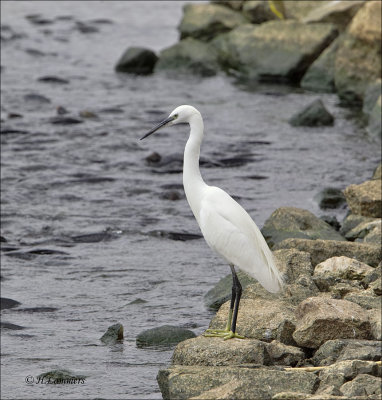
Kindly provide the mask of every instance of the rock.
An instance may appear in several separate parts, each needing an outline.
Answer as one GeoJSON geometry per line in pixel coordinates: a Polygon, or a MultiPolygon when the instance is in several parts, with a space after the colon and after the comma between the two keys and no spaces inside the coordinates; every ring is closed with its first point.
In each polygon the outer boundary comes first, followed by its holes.
{"type": "Polygon", "coordinates": [[[319,217],[325,222],[331,226],[337,231],[339,231],[341,227],[341,226],[336,216],[327,215],[323,215],[319,217]]]}
{"type": "Polygon", "coordinates": [[[171,346],[179,343],[184,340],[192,338],[196,336],[192,331],[179,327],[167,325],[164,325],[159,327],[146,330],[142,332],[138,335],[136,339],[136,343],[137,347],[147,347],[156,346],[154,347],[171,346]]]}
{"type": "Polygon", "coordinates": [[[286,392],[280,392],[273,396],[272,399],[273,400],[299,400],[312,399],[312,398],[309,394],[305,393],[295,392],[290,392],[284,391],[286,392]]]}
{"type": "Polygon", "coordinates": [[[250,80],[299,82],[301,78],[312,63],[327,46],[335,39],[337,32],[332,24],[314,24],[308,25],[289,20],[282,21],[271,21],[255,26],[248,24],[242,25],[228,33],[223,37],[219,37],[213,41],[219,52],[219,58],[224,65],[236,70],[239,76],[250,80]]]}
{"type": "Polygon", "coordinates": [[[248,0],[250,1],[245,1],[242,10],[243,15],[253,24],[260,24],[267,21],[277,19],[276,15],[270,10],[268,2],[261,1],[256,1],[248,0]]]}
{"type": "Polygon", "coordinates": [[[180,38],[183,39],[190,37],[201,40],[206,41],[210,40],[220,33],[227,32],[240,25],[246,22],[246,20],[242,14],[219,4],[186,4],[183,9],[184,13],[183,17],[178,28],[180,32],[180,38]]]}
{"type": "Polygon", "coordinates": [[[124,332],[123,325],[119,323],[118,323],[109,327],[105,333],[100,339],[103,343],[108,344],[108,345],[117,343],[119,341],[123,340],[124,336],[124,332]]]}
{"type": "Polygon", "coordinates": [[[332,126],[334,123],[334,117],[329,112],[324,105],[321,99],[317,99],[309,104],[300,111],[295,114],[290,118],[289,123],[293,126],[306,126],[310,127],[315,126],[332,126]]]}
{"type": "Polygon", "coordinates": [[[344,236],[346,237],[348,232],[350,231],[358,225],[364,222],[370,222],[375,221],[375,219],[370,217],[366,217],[359,215],[349,213],[342,222],[341,228],[340,229],[340,233],[344,236]]]}
{"type": "Polygon", "coordinates": [[[345,203],[345,197],[340,189],[336,188],[328,187],[329,188],[325,188],[318,193],[315,197],[315,199],[318,203],[320,208],[323,209],[335,209],[339,207],[345,203]]]}
{"type": "Polygon", "coordinates": [[[343,256],[338,257],[333,257],[326,260],[316,265],[314,272],[314,277],[327,278],[338,278],[352,280],[360,280],[364,279],[366,275],[374,271],[375,269],[366,264],[351,258],[343,256]]]}
{"type": "Polygon", "coordinates": [[[369,115],[370,115],[378,99],[381,95],[381,87],[382,81],[379,77],[378,79],[368,85],[365,91],[362,110],[364,114],[369,115]]]}
{"type": "MultiPolygon", "coordinates": [[[[281,299],[277,299],[273,300],[242,298],[240,305],[237,322],[237,333],[246,337],[266,341],[277,340],[283,343],[292,345],[296,344],[291,335],[295,329],[296,321],[294,314],[294,307],[281,299]]],[[[210,328],[215,329],[220,329],[224,328],[227,322],[229,308],[230,302],[226,302],[221,307],[210,323],[210,328]]]]}
{"type": "Polygon", "coordinates": [[[123,54],[115,66],[115,70],[119,72],[123,72],[140,75],[147,75],[152,73],[156,64],[158,57],[152,50],[140,47],[129,47],[123,54]]]}
{"type": "Polygon", "coordinates": [[[55,76],[48,75],[50,76],[43,76],[37,79],[40,82],[52,83],[59,84],[68,84],[70,83],[69,80],[55,76]]]}
{"type": "Polygon", "coordinates": [[[19,325],[7,322],[2,321],[0,327],[1,325],[1,330],[5,329],[12,330],[19,330],[26,329],[22,326],[19,326],[19,325]]]}
{"type": "Polygon", "coordinates": [[[338,93],[342,101],[346,103],[355,103],[362,104],[362,100],[367,86],[381,76],[381,62],[380,57],[381,35],[381,1],[367,1],[363,7],[361,7],[352,20],[346,31],[341,39],[336,56],[335,67],[335,85],[338,93]]]}
{"type": "Polygon", "coordinates": [[[312,297],[303,301],[297,308],[295,313],[297,322],[296,329],[293,334],[293,338],[299,346],[311,348],[317,348],[328,340],[347,338],[352,338],[367,339],[371,338],[371,327],[367,316],[362,308],[351,302],[344,300],[329,299],[320,297],[312,297]]]}
{"type": "Polygon", "coordinates": [[[211,0],[212,3],[217,3],[224,6],[232,9],[238,11],[242,10],[243,6],[247,0],[211,0]]]}
{"type": "Polygon", "coordinates": [[[315,353],[312,359],[315,366],[320,366],[331,365],[337,361],[352,360],[358,360],[379,361],[381,357],[381,343],[376,340],[339,339],[325,341],[315,353]]]}
{"type": "Polygon", "coordinates": [[[380,277],[374,281],[370,284],[370,288],[372,289],[375,294],[375,295],[380,296],[382,295],[381,281],[381,277],[380,277]]]}
{"type": "Polygon", "coordinates": [[[9,298],[5,298],[1,297],[0,299],[1,301],[1,305],[0,309],[2,310],[4,309],[8,309],[16,307],[20,305],[21,303],[15,300],[9,298]]]}
{"type": "Polygon", "coordinates": [[[300,348],[293,346],[289,346],[282,343],[276,340],[274,340],[268,344],[267,349],[268,352],[273,364],[278,365],[289,366],[293,367],[300,363],[302,363],[305,358],[305,354],[300,348]]]}
{"type": "Polygon", "coordinates": [[[358,185],[354,184],[347,187],[344,191],[345,196],[348,204],[353,214],[359,214],[367,217],[382,218],[382,192],[381,183],[377,180],[370,180],[358,185]]]}
{"type": "Polygon", "coordinates": [[[381,272],[382,267],[381,262],[379,265],[367,274],[366,275],[362,281],[362,285],[363,284],[365,288],[368,288],[371,283],[375,281],[379,278],[381,278],[381,276],[382,270],[381,272]]]}
{"type": "Polygon", "coordinates": [[[379,163],[379,164],[374,171],[372,178],[373,180],[376,179],[380,179],[381,181],[382,175],[382,163],[379,163]]]}
{"type": "Polygon", "coordinates": [[[350,301],[358,305],[367,310],[374,310],[374,312],[380,313],[381,303],[381,298],[376,295],[373,291],[365,290],[356,291],[350,292],[344,295],[342,299],[350,301]]]}
{"type": "Polygon", "coordinates": [[[343,384],[340,389],[340,392],[349,398],[353,398],[356,396],[381,396],[381,379],[367,374],[360,374],[355,378],[351,381],[343,384]]]}
{"type": "Polygon", "coordinates": [[[380,231],[381,223],[381,219],[379,218],[372,219],[368,218],[367,222],[362,222],[347,232],[345,236],[347,240],[353,241],[359,239],[364,239],[365,242],[376,242],[380,243],[380,238],[376,237],[380,231]],[[368,240],[365,239],[369,236],[368,240]]]}
{"type": "Polygon", "coordinates": [[[369,116],[368,129],[370,136],[381,139],[382,133],[381,112],[382,96],[379,96],[379,97],[374,106],[369,116]]]}
{"type": "MultiPolygon", "coordinates": [[[[231,298],[232,288],[232,274],[229,274],[223,278],[211,289],[205,294],[204,298],[204,302],[207,307],[213,310],[218,310],[220,306],[231,298]]],[[[244,272],[238,269],[237,275],[242,286],[243,290],[250,284],[257,282],[255,279],[251,277],[244,272]]]]}
{"type": "Polygon", "coordinates": [[[199,336],[194,338],[186,340],[177,345],[172,358],[172,364],[181,365],[222,366],[230,366],[249,363],[264,365],[269,365],[271,362],[270,357],[267,351],[266,343],[255,339],[245,340],[236,339],[232,340],[224,341],[220,338],[216,337],[209,337],[199,336]]]}
{"type": "Polygon", "coordinates": [[[72,117],[66,117],[59,115],[58,116],[52,117],[49,120],[49,122],[55,125],[70,125],[83,123],[84,121],[80,119],[72,117]]]}
{"type": "Polygon", "coordinates": [[[48,98],[42,95],[34,93],[29,93],[31,94],[27,94],[23,97],[25,101],[29,102],[33,102],[41,104],[47,104],[51,103],[51,100],[48,98]]]}
{"type": "Polygon", "coordinates": [[[291,207],[280,207],[272,213],[270,217],[266,221],[261,231],[265,238],[268,244],[271,248],[285,239],[290,238],[322,239],[333,240],[344,240],[344,238],[330,226],[307,210],[291,207]]]}
{"type": "Polygon", "coordinates": [[[334,75],[335,67],[335,62],[336,52],[338,48],[339,42],[337,38],[327,47],[311,65],[303,77],[300,83],[302,88],[320,92],[326,92],[331,93],[335,91],[334,75]]]}
{"type": "Polygon", "coordinates": [[[293,248],[302,251],[309,252],[311,256],[312,264],[314,266],[323,261],[329,258],[337,256],[345,256],[350,258],[354,258],[371,266],[377,266],[381,259],[381,254],[382,252],[380,246],[373,244],[368,244],[353,242],[348,242],[332,240],[321,240],[297,239],[294,238],[290,239],[286,239],[279,243],[274,248],[274,250],[293,248]]]}
{"type": "Polygon", "coordinates": [[[52,384],[56,383],[57,384],[63,383],[65,381],[69,381],[75,383],[85,383],[86,375],[77,374],[65,369],[58,369],[43,373],[37,376],[39,383],[52,384]]]}
{"type": "Polygon", "coordinates": [[[379,312],[375,312],[375,310],[369,310],[369,320],[371,324],[371,329],[372,337],[374,340],[381,341],[382,339],[382,321],[381,313],[379,312]]]}
{"type": "Polygon", "coordinates": [[[200,397],[200,399],[230,399],[234,398],[243,399],[253,398],[253,394],[256,393],[256,400],[269,399],[277,393],[285,390],[286,387],[293,392],[298,392],[313,393],[318,380],[315,374],[303,371],[283,371],[267,368],[260,368],[230,367],[226,366],[218,367],[184,366],[173,366],[165,370],[160,370],[157,377],[158,383],[164,399],[175,399],[179,400],[200,397]],[[217,391],[220,386],[222,391],[217,391]]]}
{"type": "Polygon", "coordinates": [[[192,38],[187,38],[161,52],[159,60],[155,67],[155,71],[164,71],[184,73],[189,73],[202,76],[212,76],[216,74],[219,69],[219,65],[217,59],[217,53],[214,47],[208,44],[192,38]]]}
{"type": "Polygon", "coordinates": [[[339,30],[344,30],[357,12],[364,4],[364,0],[353,0],[349,1],[342,1],[333,3],[327,3],[320,7],[313,9],[304,19],[303,17],[303,22],[308,23],[321,22],[332,23],[336,25],[339,30]]]}

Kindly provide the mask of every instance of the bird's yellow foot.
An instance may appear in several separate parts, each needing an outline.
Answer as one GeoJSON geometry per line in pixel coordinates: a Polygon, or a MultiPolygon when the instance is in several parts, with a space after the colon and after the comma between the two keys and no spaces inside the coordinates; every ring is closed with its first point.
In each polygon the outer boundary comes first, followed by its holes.
{"type": "Polygon", "coordinates": [[[203,335],[203,336],[208,337],[220,337],[224,339],[225,340],[231,339],[232,338],[245,339],[245,337],[226,329],[217,329],[215,330],[211,329],[207,329],[203,335]]]}

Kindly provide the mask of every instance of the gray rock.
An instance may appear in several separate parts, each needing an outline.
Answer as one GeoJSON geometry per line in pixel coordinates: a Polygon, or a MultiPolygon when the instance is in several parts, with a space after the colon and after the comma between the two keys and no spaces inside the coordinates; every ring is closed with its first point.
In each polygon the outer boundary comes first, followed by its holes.
{"type": "Polygon", "coordinates": [[[267,350],[267,343],[254,339],[243,340],[237,339],[225,341],[217,337],[209,337],[199,336],[195,338],[186,340],[177,345],[172,358],[172,364],[180,365],[221,366],[231,366],[249,363],[263,365],[271,365],[271,360],[267,350]]]}
{"type": "Polygon", "coordinates": [[[158,59],[158,57],[152,50],[144,48],[138,47],[129,47],[123,54],[120,59],[117,63],[115,67],[116,71],[130,73],[134,74],[143,75],[151,74],[153,71],[156,63],[158,59]]]}
{"type": "Polygon", "coordinates": [[[253,394],[256,393],[256,399],[271,399],[275,394],[285,390],[286,387],[291,391],[298,392],[313,393],[319,379],[312,373],[301,371],[282,371],[269,368],[246,368],[243,366],[230,367],[226,366],[218,367],[194,366],[173,366],[165,370],[160,370],[157,377],[158,383],[164,399],[175,399],[179,400],[192,398],[197,399],[200,395],[199,399],[228,399],[233,398],[246,399],[253,398],[253,394]]]}
{"type": "MultiPolygon", "coordinates": [[[[362,111],[367,115],[370,115],[376,103],[381,95],[381,91],[382,89],[381,87],[382,81],[379,77],[378,79],[367,86],[364,96],[362,111]]],[[[371,178],[374,179],[376,178],[371,178]]]]}
{"type": "MultiPolygon", "coordinates": [[[[356,226],[348,232],[347,232],[345,236],[347,240],[353,241],[359,239],[364,239],[364,242],[373,241],[373,237],[378,236],[378,232],[380,232],[381,220],[379,217],[374,219],[369,219],[365,222],[362,222],[356,226]],[[370,239],[366,240],[367,236],[370,239]]],[[[379,243],[381,242],[380,238],[376,237],[374,241],[379,243]]]]}
{"type": "Polygon", "coordinates": [[[1,321],[0,326],[1,326],[1,330],[5,329],[12,330],[19,330],[26,329],[22,326],[19,326],[19,325],[3,321],[1,321]]]}
{"type": "Polygon", "coordinates": [[[192,338],[197,336],[193,332],[187,329],[179,327],[167,325],[166,325],[146,330],[140,333],[136,338],[136,345],[139,347],[155,347],[170,346],[178,344],[184,340],[192,338]]]}
{"type": "MultiPolygon", "coordinates": [[[[223,278],[211,289],[205,294],[204,299],[205,305],[209,308],[213,310],[218,310],[220,306],[231,298],[232,288],[232,274],[229,274],[223,278]]],[[[237,275],[242,286],[243,290],[250,284],[255,284],[256,280],[248,275],[244,272],[238,269],[237,275]]]]}
{"type": "Polygon", "coordinates": [[[325,341],[329,340],[345,338],[352,338],[367,339],[371,338],[371,326],[368,317],[360,306],[348,301],[344,300],[329,299],[320,297],[313,297],[305,300],[296,308],[296,321],[297,319],[296,329],[293,334],[293,338],[299,346],[311,348],[317,348],[322,345],[325,341]]]}
{"type": "Polygon", "coordinates": [[[276,365],[291,366],[293,367],[300,363],[302,363],[305,358],[305,354],[300,348],[293,346],[289,346],[282,343],[276,340],[275,340],[267,345],[267,350],[272,361],[272,364],[276,365]]]}
{"type": "Polygon", "coordinates": [[[41,383],[50,383],[55,384],[53,383],[59,384],[64,382],[68,382],[78,383],[85,382],[86,376],[84,375],[75,373],[65,369],[57,369],[38,375],[37,377],[41,383]]]}
{"type": "Polygon", "coordinates": [[[329,340],[324,343],[320,347],[315,353],[312,359],[315,366],[320,366],[331,365],[337,361],[352,360],[356,360],[379,361],[381,357],[381,345],[380,341],[374,340],[341,339],[340,339],[333,340],[329,340]]]}
{"type": "Polygon", "coordinates": [[[355,396],[371,396],[381,396],[381,379],[367,374],[361,374],[352,380],[352,381],[344,383],[341,387],[340,390],[341,393],[349,398],[355,398],[355,396]]]}
{"type": "Polygon", "coordinates": [[[108,345],[117,343],[119,341],[123,340],[124,334],[124,330],[122,324],[118,323],[109,327],[105,333],[100,339],[103,343],[108,344],[108,345]]]}
{"type": "Polygon", "coordinates": [[[354,258],[371,266],[377,266],[381,259],[381,254],[382,252],[380,246],[373,244],[368,244],[353,242],[330,240],[318,240],[298,239],[293,238],[289,239],[286,239],[279,243],[273,248],[275,250],[292,248],[310,253],[313,267],[319,263],[329,258],[336,256],[346,256],[350,258],[354,258]]]}
{"type": "Polygon", "coordinates": [[[371,222],[375,220],[376,219],[369,217],[365,217],[360,215],[349,213],[342,222],[342,224],[340,230],[341,235],[345,236],[346,237],[348,232],[350,231],[358,225],[365,222],[371,222]]]}
{"type": "Polygon", "coordinates": [[[381,298],[371,291],[363,290],[361,291],[356,291],[345,294],[343,297],[344,300],[347,300],[352,302],[367,310],[373,310],[380,314],[381,310],[381,298]]]}
{"type": "Polygon", "coordinates": [[[246,22],[246,20],[242,14],[219,4],[186,4],[184,7],[184,14],[179,26],[180,38],[183,39],[190,37],[201,40],[206,41],[210,40],[217,35],[231,30],[241,24],[246,22]]]}
{"type": "Polygon", "coordinates": [[[268,244],[271,248],[285,239],[290,238],[321,239],[332,240],[346,240],[329,225],[307,210],[291,207],[281,207],[274,211],[266,221],[261,231],[265,238],[268,244]]]}
{"type": "Polygon", "coordinates": [[[368,129],[369,135],[380,140],[382,135],[382,130],[381,115],[382,109],[381,111],[382,97],[381,95],[376,102],[369,116],[368,129]]]}
{"type": "Polygon", "coordinates": [[[13,308],[19,306],[21,303],[15,300],[8,298],[4,298],[2,297],[0,298],[1,302],[1,310],[6,309],[13,308]]]}
{"type": "Polygon", "coordinates": [[[366,217],[381,218],[382,216],[382,192],[381,183],[377,180],[369,180],[357,185],[353,184],[349,186],[344,190],[344,194],[347,202],[353,214],[357,214],[362,215],[366,217]]]}
{"type": "Polygon", "coordinates": [[[322,190],[316,195],[315,194],[315,199],[318,203],[320,208],[323,209],[335,209],[339,207],[345,203],[345,197],[340,189],[336,188],[329,187],[322,190]]]}
{"type": "Polygon", "coordinates": [[[339,42],[337,38],[329,45],[311,65],[303,77],[300,83],[302,88],[320,92],[326,92],[331,93],[335,91],[334,75],[335,67],[335,58],[338,47],[339,42]]]}
{"type": "Polygon", "coordinates": [[[268,2],[261,1],[257,1],[249,0],[250,1],[245,1],[242,10],[243,15],[253,24],[260,24],[267,21],[277,19],[276,15],[270,10],[268,2]]]}
{"type": "Polygon", "coordinates": [[[242,25],[228,33],[219,41],[217,46],[221,60],[224,59],[224,64],[235,70],[240,77],[252,80],[299,82],[301,78],[311,64],[318,56],[336,37],[337,32],[332,24],[312,24],[308,25],[290,20],[283,21],[269,21],[255,26],[250,24],[242,25]]]}
{"type": "Polygon", "coordinates": [[[329,112],[324,105],[321,99],[316,99],[305,107],[300,111],[295,114],[290,118],[289,123],[293,126],[303,126],[307,127],[322,126],[332,126],[334,123],[334,117],[329,112]]]}
{"type": "Polygon", "coordinates": [[[192,38],[187,38],[161,52],[159,60],[155,68],[155,72],[163,71],[182,73],[186,73],[204,76],[212,76],[216,74],[219,69],[217,50],[211,45],[192,38]]]}
{"type": "Polygon", "coordinates": [[[372,179],[377,179],[381,180],[382,176],[382,163],[379,163],[379,164],[376,168],[373,173],[372,179]]]}

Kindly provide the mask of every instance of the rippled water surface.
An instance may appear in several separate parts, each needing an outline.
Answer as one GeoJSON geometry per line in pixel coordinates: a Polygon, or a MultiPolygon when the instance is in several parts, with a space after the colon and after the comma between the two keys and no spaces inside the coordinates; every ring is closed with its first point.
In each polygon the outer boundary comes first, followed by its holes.
{"type": "MultiPolygon", "coordinates": [[[[138,138],[179,104],[192,104],[201,111],[205,119],[206,135],[202,152],[202,174],[207,182],[221,187],[236,197],[261,227],[274,208],[287,205],[305,208],[322,215],[313,197],[322,187],[331,186],[341,188],[369,177],[379,158],[379,146],[369,140],[365,130],[353,111],[339,107],[336,95],[320,95],[336,119],[335,127],[326,128],[293,128],[286,122],[290,116],[318,95],[287,87],[259,85],[249,89],[224,76],[205,79],[158,76],[138,77],[116,74],[112,68],[124,50],[130,45],[144,45],[159,50],[175,42],[183,2],[5,2],[1,3],[2,42],[1,53],[1,117],[2,235],[5,239],[2,260],[2,295],[22,302],[18,308],[2,311],[2,321],[24,326],[24,330],[2,330],[2,398],[161,398],[155,377],[159,368],[169,363],[172,350],[137,349],[134,337],[143,330],[166,324],[188,327],[198,334],[206,328],[212,315],[203,305],[203,295],[230,269],[214,256],[202,239],[189,240],[178,234],[200,234],[185,198],[181,184],[182,154],[188,132],[184,125],[165,130],[140,143],[138,138]],[[63,368],[88,376],[84,385],[27,385],[24,379],[56,368],[63,368]],[[108,327],[117,321],[125,326],[125,342],[114,346],[105,346],[98,340],[108,327]],[[65,125],[57,124],[57,107],[64,107],[69,113],[61,116],[79,119],[81,123],[65,125]],[[154,150],[162,156],[160,163],[149,163],[146,159],[154,150]],[[63,83],[41,81],[47,75],[67,81],[63,83]],[[130,304],[139,298],[145,301],[130,304]]],[[[341,217],[345,209],[333,213],[341,217]]]]}

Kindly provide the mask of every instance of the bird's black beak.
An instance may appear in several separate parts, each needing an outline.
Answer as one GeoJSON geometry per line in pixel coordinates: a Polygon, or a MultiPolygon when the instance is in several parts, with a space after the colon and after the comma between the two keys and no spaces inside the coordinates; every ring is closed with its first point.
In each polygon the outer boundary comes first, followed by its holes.
{"type": "Polygon", "coordinates": [[[174,116],[172,116],[167,118],[161,122],[153,128],[142,137],[139,139],[142,140],[149,136],[158,130],[162,127],[166,125],[170,122],[174,120],[176,117],[174,116]]]}

